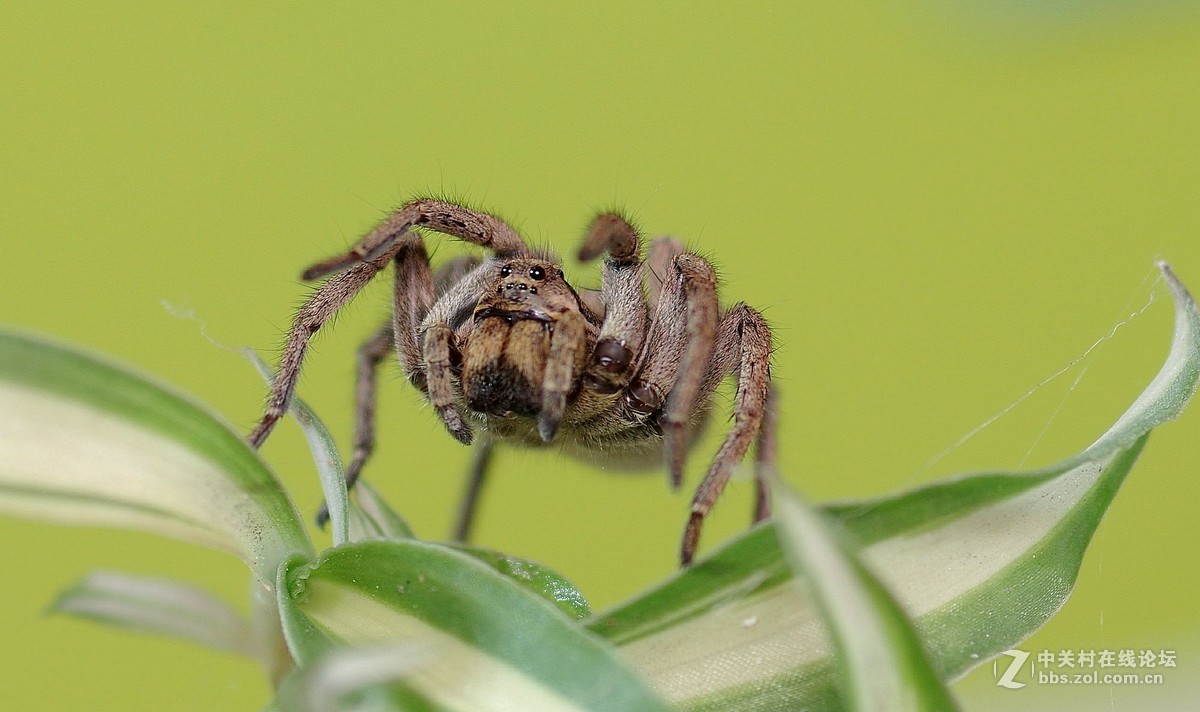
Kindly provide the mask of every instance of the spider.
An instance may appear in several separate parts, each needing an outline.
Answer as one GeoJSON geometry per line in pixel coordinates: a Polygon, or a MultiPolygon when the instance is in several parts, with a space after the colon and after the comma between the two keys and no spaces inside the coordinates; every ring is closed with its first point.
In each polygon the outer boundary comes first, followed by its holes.
{"type": "Polygon", "coordinates": [[[348,253],[315,264],[302,273],[305,280],[327,279],[295,315],[263,417],[248,439],[257,449],[288,408],[311,336],[378,273],[394,262],[393,306],[388,321],[359,348],[356,388],[356,437],[346,478],[352,488],[375,445],[376,368],[393,350],[409,382],[424,394],[453,438],[476,447],[455,534],[466,541],[493,447],[498,442],[535,447],[553,445],[571,455],[614,467],[638,469],[665,460],[672,487],[680,487],[687,449],[706,426],[713,392],[728,375],[737,378],[733,425],[694,496],[679,555],[684,566],[693,560],[703,522],[752,442],[757,439],[756,521],[767,517],[770,507],[762,474],[774,461],[774,396],[770,381],[771,332],[760,313],[742,302],[720,311],[715,272],[710,263],[667,236],[651,240],[645,263],[641,259],[642,238],[628,220],[612,212],[596,216],[578,253],[583,262],[607,252],[600,290],[577,290],[568,283],[557,259],[530,248],[513,227],[494,215],[438,199],[424,198],[407,202],[362,238],[348,253]],[[490,257],[457,257],[434,272],[424,246],[423,232],[440,233],[490,250],[490,257]]]}

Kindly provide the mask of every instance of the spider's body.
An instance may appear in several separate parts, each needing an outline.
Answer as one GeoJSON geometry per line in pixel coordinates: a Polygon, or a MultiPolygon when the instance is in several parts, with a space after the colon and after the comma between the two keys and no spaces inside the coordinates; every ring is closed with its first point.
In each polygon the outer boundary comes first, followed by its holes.
{"type": "MultiPolygon", "coordinates": [[[[674,485],[680,483],[686,449],[705,421],[711,394],[727,375],[738,380],[734,426],[695,496],[681,554],[686,564],[694,553],[701,523],[751,443],[757,438],[760,463],[773,458],[773,420],[769,402],[770,331],[758,313],[741,303],[722,314],[718,308],[715,276],[709,263],[668,238],[655,239],[643,264],[639,234],[624,219],[608,213],[597,218],[579,254],[584,261],[608,252],[600,291],[576,290],[565,279],[558,261],[531,251],[516,232],[497,217],[428,198],[409,202],[359,242],[349,254],[315,265],[304,274],[310,279],[332,275],[295,317],[266,413],[250,440],[258,446],[287,408],[310,336],[381,269],[396,265],[392,318],[361,348],[357,396],[359,407],[355,453],[346,473],[351,486],[374,446],[375,366],[394,350],[410,382],[425,394],[450,433],[465,444],[482,434],[458,534],[465,538],[490,451],[496,441],[536,447],[551,444],[572,455],[614,466],[641,466],[665,457],[674,485]],[[459,258],[433,272],[416,227],[443,233],[493,250],[486,260],[459,258]]],[[[760,478],[756,517],[767,515],[765,492],[760,478]]]]}

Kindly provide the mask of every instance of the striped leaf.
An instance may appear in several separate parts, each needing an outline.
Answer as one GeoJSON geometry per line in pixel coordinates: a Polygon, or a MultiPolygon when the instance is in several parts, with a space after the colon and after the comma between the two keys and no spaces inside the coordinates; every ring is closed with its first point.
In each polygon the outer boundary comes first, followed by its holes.
{"type": "Polygon", "coordinates": [[[17,333],[0,331],[0,512],[70,524],[113,526],[144,530],[231,552],[244,560],[263,582],[274,582],[278,565],[292,555],[312,556],[312,549],[295,507],[269,469],[232,428],[186,398],[126,370],[80,352],[17,333]]]}
{"type": "MultiPolygon", "coordinates": [[[[1100,520],[1143,447],[1151,429],[1178,416],[1194,393],[1200,376],[1200,315],[1193,300],[1164,263],[1160,265],[1175,302],[1175,332],[1165,366],[1117,423],[1082,453],[1054,466],[1028,473],[989,473],[949,480],[891,497],[825,508],[857,542],[859,559],[878,578],[911,619],[937,677],[949,681],[1030,636],[1063,606],[1073,587],[1085,549],[1100,520]]],[[[811,585],[791,573],[773,524],[752,529],[697,565],[642,596],[588,623],[591,629],[615,642],[665,699],[682,709],[841,709],[849,702],[838,697],[832,645],[811,585]]]]}
{"type": "Polygon", "coordinates": [[[475,558],[447,547],[413,540],[367,541],[329,550],[314,564],[293,568],[279,592],[289,639],[304,666],[321,659],[338,646],[400,646],[420,657],[403,676],[403,690],[441,708],[463,710],[654,710],[663,708],[642,681],[630,671],[611,648],[585,632],[550,603],[475,558]]]}
{"type": "Polygon", "coordinates": [[[349,541],[355,542],[373,539],[401,539],[414,538],[414,534],[405,520],[389,506],[375,490],[364,480],[360,478],[350,500],[348,513],[349,523],[349,541]]]}
{"type": "MultiPolygon", "coordinates": [[[[345,544],[349,540],[348,495],[344,465],[331,433],[307,403],[295,395],[288,406],[288,412],[300,427],[308,445],[322,486],[334,545],[345,544]]],[[[270,386],[275,378],[271,369],[253,350],[247,348],[242,351],[270,386]]]]}
{"type": "Polygon", "coordinates": [[[839,690],[846,709],[868,712],[911,712],[958,709],[933,670],[909,619],[889,592],[858,558],[841,525],[807,505],[801,498],[773,477],[771,487],[774,516],[783,551],[797,577],[804,581],[830,633],[838,674],[839,690]]]}
{"type": "Polygon", "coordinates": [[[248,621],[229,605],[198,588],[176,581],[108,571],[95,571],[64,591],[51,607],[51,611],[97,621],[119,627],[188,640],[207,647],[258,657],[259,651],[252,638],[248,621]]]}
{"type": "Polygon", "coordinates": [[[391,712],[398,710],[419,710],[423,712],[446,709],[403,684],[403,679],[417,670],[430,659],[428,651],[416,646],[385,644],[381,645],[331,649],[304,668],[297,669],[284,678],[275,698],[265,711],[296,712],[391,712]]]}

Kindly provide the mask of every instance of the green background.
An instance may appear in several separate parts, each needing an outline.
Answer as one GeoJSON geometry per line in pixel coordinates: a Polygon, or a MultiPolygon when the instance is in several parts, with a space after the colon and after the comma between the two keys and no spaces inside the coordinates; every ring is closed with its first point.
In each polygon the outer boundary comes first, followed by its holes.
{"type": "MultiPolygon", "coordinates": [[[[457,195],[509,216],[535,241],[570,255],[593,210],[616,205],[631,211],[648,234],[675,233],[719,265],[726,304],[740,299],[762,308],[776,330],[783,472],[815,501],[877,495],[962,470],[1041,465],[1081,449],[1108,426],[1153,375],[1169,343],[1170,309],[1151,262],[1164,257],[1200,291],[1200,14],[1193,3],[1069,2],[1037,4],[961,1],[896,3],[584,4],[388,4],[228,3],[6,4],[0,21],[0,322],[53,334],[128,362],[207,401],[243,431],[256,421],[265,387],[244,360],[205,339],[275,354],[292,312],[308,291],[296,278],[307,263],[340,251],[389,209],[418,193],[457,195]],[[1152,298],[1156,301],[1113,338],[946,458],[927,464],[964,434],[1073,361],[1152,298]]],[[[71,530],[4,519],[0,613],[0,708],[255,709],[269,691],[251,663],[182,645],[39,614],[60,588],[95,566],[181,576],[242,604],[247,580],[238,561],[136,533],[71,530]]],[[[1179,665],[1159,688],[997,689],[989,664],[955,687],[970,709],[1070,704],[1131,709],[1193,699],[1200,684],[1200,616],[1196,614],[1200,412],[1155,434],[1092,544],[1074,598],[1024,649],[1174,648],[1179,665]]],[[[685,492],[670,493],[663,474],[614,475],[546,452],[502,450],[479,524],[477,542],[544,562],[576,581],[597,607],[609,606],[671,572],[690,494],[717,444],[718,428],[691,459],[685,492]]],[[[447,534],[468,456],[391,368],[381,401],[382,446],[367,475],[426,538],[447,534]]],[[[300,391],[346,443],[350,429],[353,351],[387,310],[382,279],[319,338],[300,391]]],[[[306,513],[318,504],[318,487],[302,438],[286,423],[264,449],[306,513]]],[[[745,476],[731,484],[702,540],[705,548],[745,526],[752,498],[745,476]]],[[[585,285],[598,283],[596,268],[568,265],[568,275],[585,285]]],[[[463,248],[438,242],[438,260],[463,248]]]]}

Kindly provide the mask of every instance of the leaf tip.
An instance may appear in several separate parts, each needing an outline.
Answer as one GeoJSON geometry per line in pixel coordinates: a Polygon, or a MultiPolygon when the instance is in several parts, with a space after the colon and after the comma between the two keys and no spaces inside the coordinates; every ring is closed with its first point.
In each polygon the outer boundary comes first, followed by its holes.
{"type": "Polygon", "coordinates": [[[1194,301],[1188,290],[1178,278],[1170,264],[1164,260],[1156,260],[1155,265],[1160,271],[1163,277],[1176,300],[1181,302],[1190,303],[1194,301]]]}

